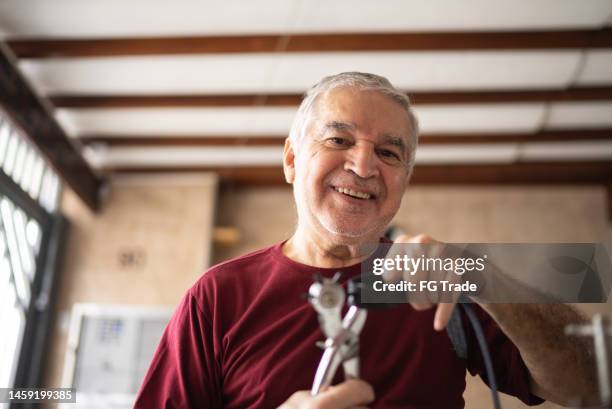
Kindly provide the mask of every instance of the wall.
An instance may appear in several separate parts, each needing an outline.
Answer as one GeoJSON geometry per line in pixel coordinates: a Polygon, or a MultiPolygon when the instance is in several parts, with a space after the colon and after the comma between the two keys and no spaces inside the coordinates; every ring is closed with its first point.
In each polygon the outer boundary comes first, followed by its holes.
{"type": "Polygon", "coordinates": [[[60,386],[66,347],[66,322],[73,304],[79,302],[175,306],[184,292],[210,264],[212,234],[217,186],[216,177],[208,174],[183,176],[137,176],[114,178],[101,214],[91,214],[68,188],[62,199],[62,209],[70,222],[69,235],[59,291],[57,324],[54,329],[45,382],[46,386],[60,386]]]}
{"type": "MultiPolygon", "coordinates": [[[[607,214],[607,197],[604,188],[592,187],[410,187],[394,222],[410,233],[426,233],[439,240],[451,242],[605,242],[612,245],[612,227],[607,214]]],[[[215,263],[288,238],[293,230],[296,218],[291,191],[287,188],[269,188],[265,189],[236,189],[223,191],[219,198],[218,224],[239,227],[242,237],[241,241],[233,246],[215,246],[215,263]]],[[[476,409],[492,407],[488,388],[478,379],[467,375],[468,387],[465,394],[466,407],[476,409]]],[[[600,311],[608,313],[612,318],[612,304],[597,305],[580,305],[581,309],[589,314],[600,311]]],[[[505,396],[502,401],[502,406],[507,409],[525,408],[517,399],[505,396]]],[[[555,408],[559,406],[546,403],[541,408],[555,408]]]]}

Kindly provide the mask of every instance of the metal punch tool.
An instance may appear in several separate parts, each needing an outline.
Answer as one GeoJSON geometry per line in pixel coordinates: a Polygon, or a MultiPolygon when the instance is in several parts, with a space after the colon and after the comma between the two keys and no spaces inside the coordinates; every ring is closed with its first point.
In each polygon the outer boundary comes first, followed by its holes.
{"type": "Polygon", "coordinates": [[[341,315],[346,296],[345,290],[339,282],[341,274],[337,273],[332,279],[315,276],[315,282],[310,286],[308,296],[310,302],[318,313],[319,322],[326,339],[323,343],[317,343],[324,351],[316,372],[311,391],[311,395],[316,395],[323,389],[331,384],[339,366],[342,362],[345,379],[359,378],[359,336],[367,316],[367,311],[352,304],[343,319],[341,315]]]}

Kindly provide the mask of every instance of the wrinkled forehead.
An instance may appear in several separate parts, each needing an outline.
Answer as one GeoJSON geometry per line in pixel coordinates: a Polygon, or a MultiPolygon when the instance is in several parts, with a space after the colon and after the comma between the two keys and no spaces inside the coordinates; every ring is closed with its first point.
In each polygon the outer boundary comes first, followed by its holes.
{"type": "Polygon", "coordinates": [[[345,123],[350,125],[345,129],[357,128],[359,120],[365,119],[371,122],[376,122],[378,126],[384,129],[386,134],[402,135],[407,145],[411,145],[410,140],[413,126],[411,115],[401,103],[389,95],[377,90],[343,86],[330,89],[323,92],[314,99],[306,118],[305,129],[312,132],[321,131],[333,123],[345,123]],[[367,96],[374,96],[381,100],[376,103],[366,100],[367,96]],[[382,106],[380,101],[388,101],[388,105],[382,106]]]}

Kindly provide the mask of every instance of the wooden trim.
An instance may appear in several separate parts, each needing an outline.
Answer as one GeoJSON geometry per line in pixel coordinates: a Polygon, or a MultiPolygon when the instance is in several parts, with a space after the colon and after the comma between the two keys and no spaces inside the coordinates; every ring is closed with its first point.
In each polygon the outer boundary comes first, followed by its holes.
{"type": "MultiPolygon", "coordinates": [[[[187,137],[183,136],[161,135],[117,136],[91,135],[78,138],[79,142],[84,145],[102,144],[112,147],[140,147],[163,146],[170,147],[193,146],[281,146],[284,142],[286,135],[248,136],[226,136],[204,135],[187,137]]],[[[419,144],[424,145],[453,144],[511,143],[538,142],[586,141],[601,140],[607,141],[612,140],[612,128],[600,129],[549,130],[531,134],[510,134],[506,133],[494,134],[430,134],[420,135],[419,144]]]]}
{"type": "MultiPolygon", "coordinates": [[[[612,162],[540,162],[532,163],[498,164],[482,165],[417,165],[410,184],[423,185],[536,185],[549,184],[553,185],[564,184],[609,184],[612,176],[612,162]]],[[[223,183],[251,186],[278,185],[285,185],[281,166],[254,167],[124,167],[111,168],[104,170],[113,175],[131,173],[195,172],[215,172],[223,183]]]]}
{"type": "Polygon", "coordinates": [[[51,95],[50,99],[54,106],[62,108],[123,108],[144,107],[148,108],[167,107],[222,107],[245,106],[298,106],[302,98],[301,94],[287,94],[265,95],[243,94],[241,95],[159,95],[145,96],[131,95],[113,96],[91,95],[51,95]]]}
{"type": "Polygon", "coordinates": [[[449,183],[454,184],[524,184],[529,185],[536,184],[602,184],[610,180],[612,176],[612,162],[528,162],[523,163],[484,165],[467,165],[455,166],[451,165],[439,166],[416,166],[412,182],[419,184],[432,184],[441,185],[449,183]]]}
{"type": "Polygon", "coordinates": [[[483,32],[464,32],[355,33],[275,35],[175,37],[104,39],[43,39],[9,40],[8,44],[19,58],[91,57],[96,56],[172,55],[183,54],[236,53],[305,52],[384,51],[461,50],[575,49],[612,47],[612,30],[607,28],[596,30],[515,31],[483,32]]]}
{"type": "Polygon", "coordinates": [[[582,129],[560,130],[547,130],[534,133],[526,133],[522,134],[508,133],[476,134],[426,134],[419,138],[419,144],[426,145],[453,144],[477,144],[500,143],[517,143],[540,142],[563,142],[570,141],[574,142],[587,141],[608,141],[612,140],[612,129],[606,128],[604,129],[582,129]]]}
{"type": "Polygon", "coordinates": [[[78,138],[79,142],[84,145],[90,145],[101,144],[113,147],[145,147],[160,146],[169,147],[192,146],[281,146],[284,142],[285,136],[259,136],[255,137],[251,136],[198,136],[188,137],[180,136],[176,137],[172,136],[105,136],[102,135],[98,136],[83,136],[78,138]]]}
{"type": "Polygon", "coordinates": [[[490,103],[515,103],[538,102],[563,102],[582,101],[605,100],[612,100],[612,87],[573,87],[573,88],[554,90],[545,90],[541,89],[533,90],[493,91],[469,91],[447,92],[421,92],[409,93],[412,101],[415,105],[429,104],[490,103]]]}
{"type": "Polygon", "coordinates": [[[99,208],[99,191],[102,181],[97,177],[84,159],[74,147],[72,143],[47,108],[30,87],[15,66],[10,51],[0,43],[0,105],[17,127],[21,128],[25,136],[36,146],[57,172],[59,177],[70,186],[89,208],[95,211],[99,208]]]}
{"type": "Polygon", "coordinates": [[[611,223],[612,221],[612,181],[608,181],[606,188],[607,192],[607,205],[608,219],[611,223]]]}
{"type": "MultiPolygon", "coordinates": [[[[302,94],[242,94],[240,95],[154,95],[148,96],[130,95],[114,96],[92,95],[51,95],[50,99],[54,106],[62,108],[131,108],[138,107],[147,108],[170,107],[210,107],[255,106],[298,106],[302,99],[302,94]]],[[[439,92],[416,92],[408,94],[415,105],[444,104],[491,103],[557,102],[580,101],[612,100],[612,87],[577,87],[562,90],[475,91],[439,92]]]]}

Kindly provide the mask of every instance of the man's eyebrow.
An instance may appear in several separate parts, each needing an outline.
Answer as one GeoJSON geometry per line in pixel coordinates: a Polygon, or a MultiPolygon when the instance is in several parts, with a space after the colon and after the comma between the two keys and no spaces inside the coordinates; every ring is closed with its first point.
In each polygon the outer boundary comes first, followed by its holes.
{"type": "Polygon", "coordinates": [[[347,123],[338,121],[332,121],[330,122],[329,122],[325,125],[324,130],[326,131],[330,129],[342,131],[347,131],[347,130],[351,131],[357,128],[356,127],[355,125],[351,123],[347,123]]]}

